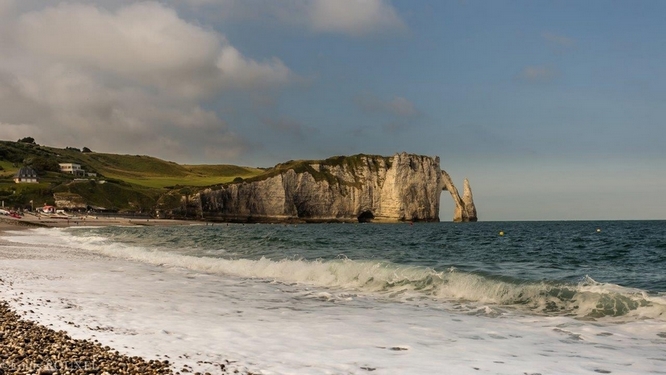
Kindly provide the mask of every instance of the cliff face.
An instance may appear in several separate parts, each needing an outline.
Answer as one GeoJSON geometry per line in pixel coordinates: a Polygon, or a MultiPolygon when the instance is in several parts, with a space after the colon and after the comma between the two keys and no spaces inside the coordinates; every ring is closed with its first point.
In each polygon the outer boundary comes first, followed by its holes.
{"type": "Polygon", "coordinates": [[[300,162],[289,165],[279,165],[265,176],[257,179],[232,184],[215,189],[207,189],[185,198],[186,211],[200,218],[230,221],[375,221],[439,221],[439,198],[442,190],[448,190],[454,198],[456,206],[454,221],[471,221],[469,212],[447,173],[440,170],[438,158],[403,153],[388,157],[359,155],[326,159],[322,161],[300,162]]]}
{"type": "Polygon", "coordinates": [[[477,214],[475,205],[473,201],[473,196],[472,192],[471,187],[467,178],[465,178],[464,181],[463,195],[462,199],[465,213],[466,217],[466,220],[463,219],[462,221],[477,221],[477,214]]]}
{"type": "Polygon", "coordinates": [[[77,194],[71,193],[54,193],[53,195],[56,207],[70,209],[85,209],[87,206],[85,199],[81,196],[77,194]]]}

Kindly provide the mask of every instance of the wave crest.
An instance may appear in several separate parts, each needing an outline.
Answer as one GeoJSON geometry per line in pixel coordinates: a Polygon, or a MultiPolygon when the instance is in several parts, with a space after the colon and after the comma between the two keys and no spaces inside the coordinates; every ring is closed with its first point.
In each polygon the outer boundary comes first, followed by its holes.
{"type": "MultiPolygon", "coordinates": [[[[619,320],[648,318],[666,320],[666,295],[649,296],[645,291],[597,282],[588,276],[577,284],[545,281],[530,282],[459,271],[453,267],[443,272],[424,267],[408,266],[378,261],[355,261],[343,256],[334,260],[321,260],[285,259],[276,261],[263,257],[259,259],[231,259],[186,255],[171,252],[133,246],[111,241],[100,236],[78,237],[60,231],[62,240],[68,247],[82,249],[111,256],[163,266],[181,267],[195,271],[247,278],[257,278],[286,283],[294,283],[370,294],[404,302],[430,300],[471,305],[471,310],[482,311],[488,306],[507,308],[543,315],[566,315],[586,319],[615,318],[619,320]]],[[[29,242],[35,245],[33,236],[29,242]]]]}

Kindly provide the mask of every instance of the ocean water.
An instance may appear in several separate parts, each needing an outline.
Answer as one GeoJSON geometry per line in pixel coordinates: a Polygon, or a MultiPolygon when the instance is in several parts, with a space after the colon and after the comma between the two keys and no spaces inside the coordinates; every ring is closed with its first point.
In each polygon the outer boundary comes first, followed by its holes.
{"type": "Polygon", "coordinates": [[[161,359],[168,358],[178,367],[189,366],[195,371],[222,373],[221,367],[264,374],[586,374],[603,373],[628,374],[666,373],[666,221],[489,222],[469,223],[257,225],[225,224],[161,227],[123,227],[44,229],[5,233],[0,248],[0,276],[4,281],[1,295],[30,318],[69,332],[76,337],[97,339],[129,354],[161,359]]]}

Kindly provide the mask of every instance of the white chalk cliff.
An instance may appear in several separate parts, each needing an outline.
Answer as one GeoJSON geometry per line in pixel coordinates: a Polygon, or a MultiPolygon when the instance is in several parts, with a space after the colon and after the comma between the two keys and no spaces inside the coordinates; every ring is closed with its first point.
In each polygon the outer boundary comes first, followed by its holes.
{"type": "Polygon", "coordinates": [[[453,198],[455,205],[453,221],[477,221],[476,212],[467,180],[462,199],[448,174],[440,169],[440,158],[401,153],[390,157],[359,155],[347,157],[335,157],[318,161],[302,161],[280,164],[258,177],[214,188],[208,188],[183,199],[185,212],[203,219],[224,221],[257,222],[303,221],[307,222],[328,221],[370,221],[387,222],[410,221],[438,221],[441,190],[448,190],[453,198]]]}

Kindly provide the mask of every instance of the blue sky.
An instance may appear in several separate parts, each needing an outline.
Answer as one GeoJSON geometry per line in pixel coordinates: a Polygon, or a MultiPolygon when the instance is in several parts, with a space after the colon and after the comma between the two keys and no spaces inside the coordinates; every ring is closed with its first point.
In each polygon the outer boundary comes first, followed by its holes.
{"type": "MultiPolygon", "coordinates": [[[[183,163],[224,163],[266,167],[291,159],[313,159],[359,153],[391,155],[403,151],[441,157],[441,165],[461,188],[463,178],[470,178],[481,220],[634,219],[666,219],[666,125],[666,27],[663,21],[666,5],[663,1],[524,1],[234,0],[53,2],[0,0],[0,139],[34,136],[39,143],[55,146],[89,147],[96,151],[151,155],[183,163]]],[[[441,219],[448,220],[454,204],[443,194],[441,219]]]]}

